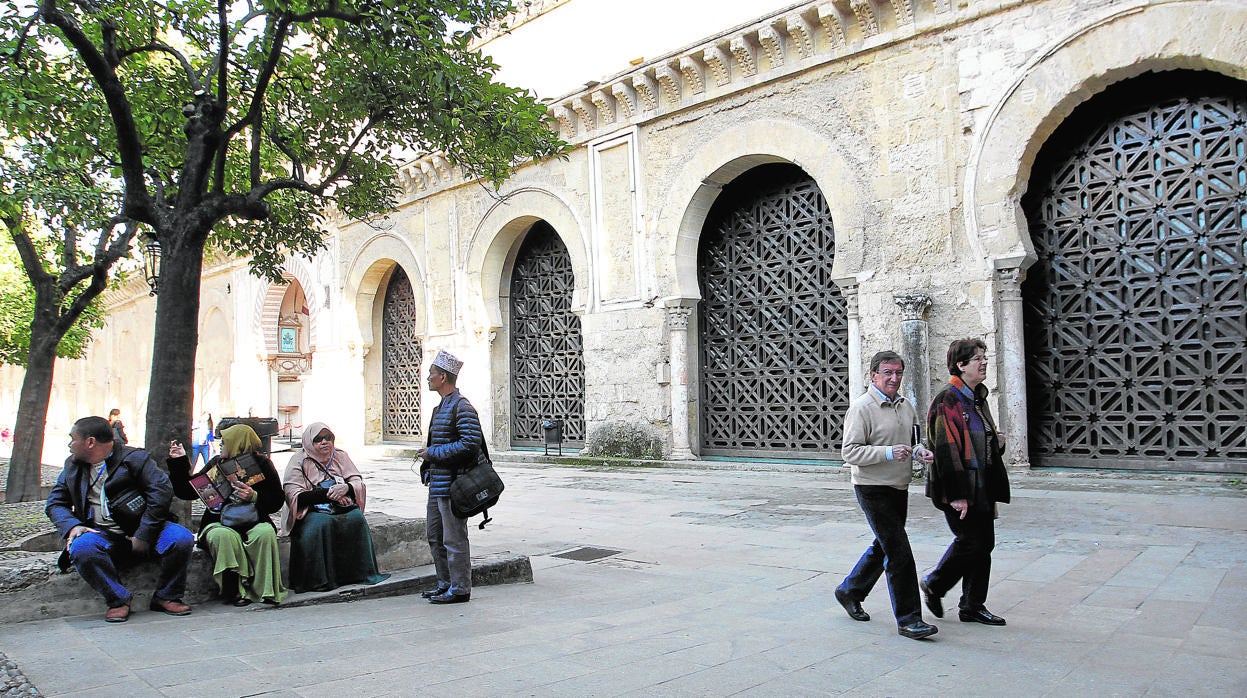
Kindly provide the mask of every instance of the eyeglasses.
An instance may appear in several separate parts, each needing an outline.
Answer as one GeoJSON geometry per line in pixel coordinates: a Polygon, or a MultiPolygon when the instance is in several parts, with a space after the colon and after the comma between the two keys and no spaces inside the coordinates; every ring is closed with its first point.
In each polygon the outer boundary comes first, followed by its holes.
{"type": "Polygon", "coordinates": [[[312,442],[315,444],[321,443],[327,441],[332,442],[336,439],[333,434],[329,434],[325,435],[318,435],[313,438],[312,442]]]}
{"type": "Polygon", "coordinates": [[[878,374],[887,377],[902,377],[904,373],[904,369],[900,370],[885,370],[877,371],[878,374]]]}

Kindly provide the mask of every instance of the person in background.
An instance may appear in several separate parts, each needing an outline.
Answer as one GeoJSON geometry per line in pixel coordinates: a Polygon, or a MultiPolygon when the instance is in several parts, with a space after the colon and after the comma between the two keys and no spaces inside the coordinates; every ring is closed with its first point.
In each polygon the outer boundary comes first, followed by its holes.
{"type": "Polygon", "coordinates": [[[190,461],[190,468],[196,468],[202,457],[202,462],[206,465],[212,458],[212,447],[215,439],[214,430],[214,423],[210,413],[203,413],[193,426],[192,431],[192,455],[190,461]]]}
{"type": "Polygon", "coordinates": [[[168,468],[175,494],[181,499],[194,500],[199,498],[190,480],[228,459],[249,453],[253,454],[264,476],[254,487],[233,479],[231,501],[254,504],[258,521],[238,529],[222,524],[221,510],[206,509],[201,518],[198,545],[209,551],[213,560],[213,575],[220,589],[223,602],[240,608],[259,601],[277,606],[286,596],[287,591],[282,581],[281,566],[276,527],[271,518],[284,505],[284,494],[278,474],[271,460],[259,450],[262,442],[252,428],[244,424],[235,424],[222,431],[222,454],[209,460],[203,469],[191,475],[193,464],[187,457],[183,445],[176,441],[170,443],[168,468]]]}
{"type": "Polygon", "coordinates": [[[296,592],[330,590],[349,583],[377,584],[390,576],[379,572],[370,531],[363,513],[366,502],[366,489],[362,475],[346,452],[335,447],[336,436],[324,423],[316,422],[304,430],[301,448],[290,458],[283,480],[287,507],[283,520],[283,530],[288,531],[291,543],[289,586],[296,592]]]}
{"type": "Polygon", "coordinates": [[[159,559],[160,571],[156,589],[150,601],[149,609],[176,616],[189,615],[193,609],[181,600],[186,588],[187,570],[194,546],[194,535],[176,523],[169,509],[173,493],[169,479],[147,451],[114,443],[113,430],[107,419],[87,416],[75,422],[70,434],[70,455],[46,503],[45,512],[66,543],[60,564],[63,571],[72,563],[85,582],[102,595],[108,606],[104,620],[116,623],[128,621],[133,596],[120,581],[117,565],[134,557],[151,553],[159,559]],[[121,514],[110,509],[110,501],[117,505],[137,490],[145,502],[138,520],[122,519],[121,514]]]}
{"type": "Polygon", "coordinates": [[[844,420],[842,458],[851,468],[851,479],[858,502],[875,537],[852,571],[835,591],[835,597],[853,620],[868,622],[871,616],[860,606],[881,575],[885,573],[899,635],[921,640],[937,633],[937,627],[923,622],[915,562],[905,527],[908,504],[908,486],[912,479],[911,456],[922,463],[930,464],[933,454],[921,445],[912,446],[918,423],[914,407],[899,394],[904,372],[904,360],[893,351],[880,351],[872,357],[869,373],[871,383],[865,393],[852,401],[844,420]]]}
{"type": "Polygon", "coordinates": [[[121,420],[120,415],[121,413],[119,408],[114,408],[110,410],[108,417],[108,422],[114,434],[113,441],[123,446],[128,444],[128,438],[126,434],[124,425],[121,420]]]}
{"type": "Polygon", "coordinates": [[[1010,488],[1002,456],[1004,445],[986,401],[989,392],[984,383],[987,373],[986,346],[981,340],[970,338],[952,341],[947,354],[949,382],[934,398],[928,413],[928,434],[935,459],[928,472],[926,493],[935,507],[943,512],[954,539],[936,568],[920,584],[928,608],[937,617],[943,617],[942,597],[960,581],[962,592],[959,602],[959,620],[994,626],[1005,626],[1006,620],[989,612],[985,606],[989,583],[997,503],[1010,501],[1010,488]]]}

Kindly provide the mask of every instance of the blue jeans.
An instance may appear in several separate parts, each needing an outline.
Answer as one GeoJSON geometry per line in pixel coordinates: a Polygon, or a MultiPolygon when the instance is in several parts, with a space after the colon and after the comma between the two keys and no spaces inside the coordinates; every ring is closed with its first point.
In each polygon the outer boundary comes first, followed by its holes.
{"type": "MultiPolygon", "coordinates": [[[[76,538],[69,548],[71,560],[84,581],[103,596],[109,607],[116,607],[129,603],[133,595],[121,584],[117,570],[117,564],[129,559],[130,545],[125,537],[109,533],[86,533],[76,538]]],[[[195,545],[194,536],[185,527],[167,521],[157,539],[152,552],[159,558],[160,572],[155,597],[165,600],[180,600],[185,591],[188,565],[195,545]]]]}
{"type": "Polygon", "coordinates": [[[467,520],[454,516],[449,497],[430,497],[426,509],[426,534],[434,562],[439,586],[448,587],[451,594],[470,594],[472,573],[468,535],[467,520]]]}
{"type": "Polygon", "coordinates": [[[211,443],[206,443],[201,445],[193,445],[192,449],[191,466],[192,471],[196,468],[200,458],[202,457],[205,466],[212,457],[212,447],[211,443]]]}
{"type": "Polygon", "coordinates": [[[870,547],[865,551],[852,571],[839,588],[859,603],[865,599],[881,575],[885,571],[895,617],[900,627],[922,620],[915,562],[905,528],[909,492],[888,486],[854,485],[855,494],[875,537],[870,547]]]}

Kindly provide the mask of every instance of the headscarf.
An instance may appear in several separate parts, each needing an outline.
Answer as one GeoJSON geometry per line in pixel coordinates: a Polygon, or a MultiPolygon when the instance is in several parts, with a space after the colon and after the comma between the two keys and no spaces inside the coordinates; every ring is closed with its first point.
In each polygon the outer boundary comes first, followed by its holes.
{"type": "Polygon", "coordinates": [[[282,518],[282,530],[287,535],[292,531],[295,523],[306,515],[309,507],[299,507],[298,498],[301,493],[313,490],[326,477],[325,472],[340,476],[352,486],[355,502],[362,513],[365,509],[366,489],[362,476],[346,452],[335,447],[327,463],[319,461],[313,454],[313,439],[323,430],[329,429],[323,422],[314,422],[305,429],[302,436],[302,448],[290,458],[283,480],[287,506],[282,518]]]}
{"type": "Polygon", "coordinates": [[[262,441],[251,427],[245,424],[235,424],[222,431],[222,455],[228,457],[234,457],[242,454],[257,451],[262,447],[262,441]]]}

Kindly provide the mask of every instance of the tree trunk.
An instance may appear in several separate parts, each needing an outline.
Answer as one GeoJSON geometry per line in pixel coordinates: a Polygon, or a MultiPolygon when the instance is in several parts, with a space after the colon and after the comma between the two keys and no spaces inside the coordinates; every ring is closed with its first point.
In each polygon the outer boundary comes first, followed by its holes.
{"type": "Polygon", "coordinates": [[[44,446],[47,414],[50,398],[57,346],[60,339],[53,328],[42,327],[37,323],[32,323],[30,348],[19,400],[19,407],[14,430],[14,443],[5,490],[5,501],[9,503],[42,500],[42,453],[44,446]]]}
{"type": "Polygon", "coordinates": [[[185,242],[205,236],[183,232],[176,235],[162,236],[162,267],[158,285],[152,366],[145,426],[145,446],[162,465],[167,457],[169,441],[176,439],[189,448],[194,394],[195,359],[197,351],[203,245],[185,242]]]}

